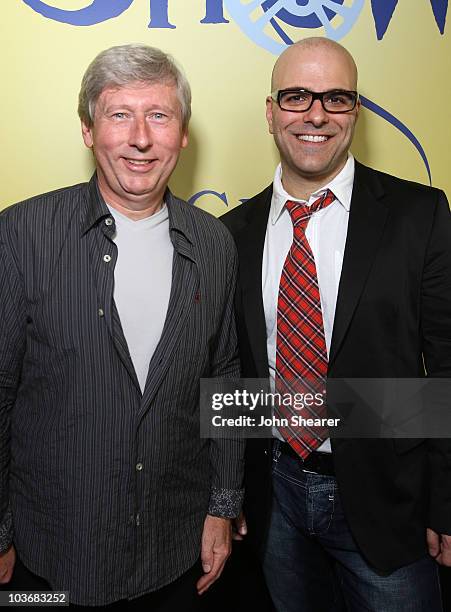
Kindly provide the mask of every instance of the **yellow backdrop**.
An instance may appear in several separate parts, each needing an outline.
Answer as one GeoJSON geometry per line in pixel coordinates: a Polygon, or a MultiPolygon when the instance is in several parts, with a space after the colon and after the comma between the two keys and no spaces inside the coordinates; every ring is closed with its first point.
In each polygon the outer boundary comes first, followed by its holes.
{"type": "Polygon", "coordinates": [[[196,204],[218,215],[260,190],[271,180],[278,156],[267,128],[264,113],[270,73],[278,52],[288,43],[283,38],[299,39],[310,35],[330,35],[349,48],[359,64],[361,94],[395,117],[391,122],[365,107],[362,112],[353,151],[362,162],[396,175],[428,184],[426,165],[411,140],[392,124],[400,121],[421,144],[432,173],[432,184],[443,188],[451,197],[451,171],[449,149],[451,138],[450,104],[451,94],[451,37],[446,33],[444,15],[447,2],[442,2],[442,13],[434,17],[430,0],[365,0],[265,0],[162,0],[18,0],[7,0],[1,2],[1,87],[0,208],[32,195],[87,180],[93,169],[91,156],[82,143],[76,109],[80,81],[86,66],[100,50],[118,44],[138,41],[157,46],[173,54],[185,69],[193,90],[193,117],[190,129],[190,145],[183,155],[171,182],[172,191],[186,199],[197,195],[196,204]],[[67,19],[116,10],[130,5],[114,17],[89,25],[75,25],[47,16],[51,8],[60,10],[58,16],[67,19]],[[320,17],[320,5],[335,6],[342,16],[322,12],[323,25],[311,26],[312,19],[320,17]],[[270,8],[280,10],[264,28],[261,19],[270,8]],[[198,195],[209,190],[221,195],[210,194],[198,195]]]}

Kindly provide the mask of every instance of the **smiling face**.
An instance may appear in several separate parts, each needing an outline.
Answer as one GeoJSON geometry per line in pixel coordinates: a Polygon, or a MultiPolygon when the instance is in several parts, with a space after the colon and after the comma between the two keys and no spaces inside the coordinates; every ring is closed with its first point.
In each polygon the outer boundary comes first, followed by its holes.
{"type": "MultiPolygon", "coordinates": [[[[324,111],[320,100],[315,100],[308,111],[298,113],[281,110],[276,102],[268,96],[266,113],[270,132],[274,137],[281,158],[283,186],[293,197],[306,198],[316,189],[325,185],[337,175],[346,163],[348,151],[352,141],[360,104],[351,112],[340,114],[331,114],[324,111]]],[[[272,90],[293,88],[301,88],[316,92],[335,90],[355,90],[357,77],[355,65],[344,49],[327,42],[313,46],[293,45],[280,57],[274,68],[272,90]]]]}
{"type": "Polygon", "coordinates": [[[187,146],[188,140],[187,133],[182,129],[181,110],[175,85],[159,83],[152,84],[140,83],[133,83],[128,86],[109,88],[104,89],[97,100],[93,125],[88,126],[82,122],[82,134],[86,146],[93,149],[96,162],[99,188],[107,203],[127,214],[127,210],[134,212],[145,211],[155,212],[161,205],[168,181],[176,165],[181,149],[187,146]]]}

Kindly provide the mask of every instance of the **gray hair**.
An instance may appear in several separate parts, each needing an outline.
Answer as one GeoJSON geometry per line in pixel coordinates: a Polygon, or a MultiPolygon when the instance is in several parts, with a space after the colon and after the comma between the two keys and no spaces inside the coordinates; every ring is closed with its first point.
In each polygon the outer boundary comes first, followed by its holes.
{"type": "Polygon", "coordinates": [[[112,47],[103,51],[97,55],[88,67],[83,77],[79,96],[78,113],[81,120],[89,127],[93,126],[96,104],[101,93],[107,87],[116,87],[126,86],[134,82],[175,84],[177,91],[177,96],[181,106],[182,125],[183,129],[187,128],[191,114],[191,91],[188,81],[180,68],[171,56],[156,48],[142,44],[129,44],[112,47]]]}

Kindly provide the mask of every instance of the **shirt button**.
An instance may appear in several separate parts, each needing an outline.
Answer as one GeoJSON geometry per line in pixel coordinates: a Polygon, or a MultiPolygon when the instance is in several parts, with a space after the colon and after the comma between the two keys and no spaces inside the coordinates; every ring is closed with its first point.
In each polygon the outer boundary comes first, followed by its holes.
{"type": "Polygon", "coordinates": [[[105,219],[105,223],[107,226],[111,226],[113,223],[113,219],[110,217],[109,217],[105,219]]]}
{"type": "Polygon", "coordinates": [[[138,471],[142,471],[143,468],[143,464],[141,463],[137,463],[136,466],[136,470],[138,471]]]}
{"type": "Polygon", "coordinates": [[[104,262],[108,263],[109,262],[111,261],[111,256],[107,254],[103,257],[104,262]]]}
{"type": "Polygon", "coordinates": [[[99,308],[98,311],[98,315],[101,317],[105,316],[104,315],[104,310],[101,308],[99,308]]]}

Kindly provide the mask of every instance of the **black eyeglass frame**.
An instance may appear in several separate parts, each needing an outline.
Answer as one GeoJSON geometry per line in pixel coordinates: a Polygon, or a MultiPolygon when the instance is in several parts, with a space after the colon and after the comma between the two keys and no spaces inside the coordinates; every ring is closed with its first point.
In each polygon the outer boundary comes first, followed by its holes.
{"type": "Polygon", "coordinates": [[[281,110],[285,112],[291,112],[300,113],[307,112],[312,106],[315,100],[320,100],[323,110],[330,114],[340,114],[352,112],[355,108],[359,99],[359,95],[357,91],[336,89],[322,92],[315,92],[302,88],[288,88],[286,89],[276,90],[270,94],[272,100],[276,102],[281,110]],[[287,109],[282,107],[280,103],[281,96],[287,93],[307,93],[312,96],[310,104],[308,107],[301,110],[287,109]],[[351,109],[337,111],[335,110],[329,110],[325,108],[324,101],[324,96],[327,94],[351,94],[354,98],[354,103],[351,109]]]}

